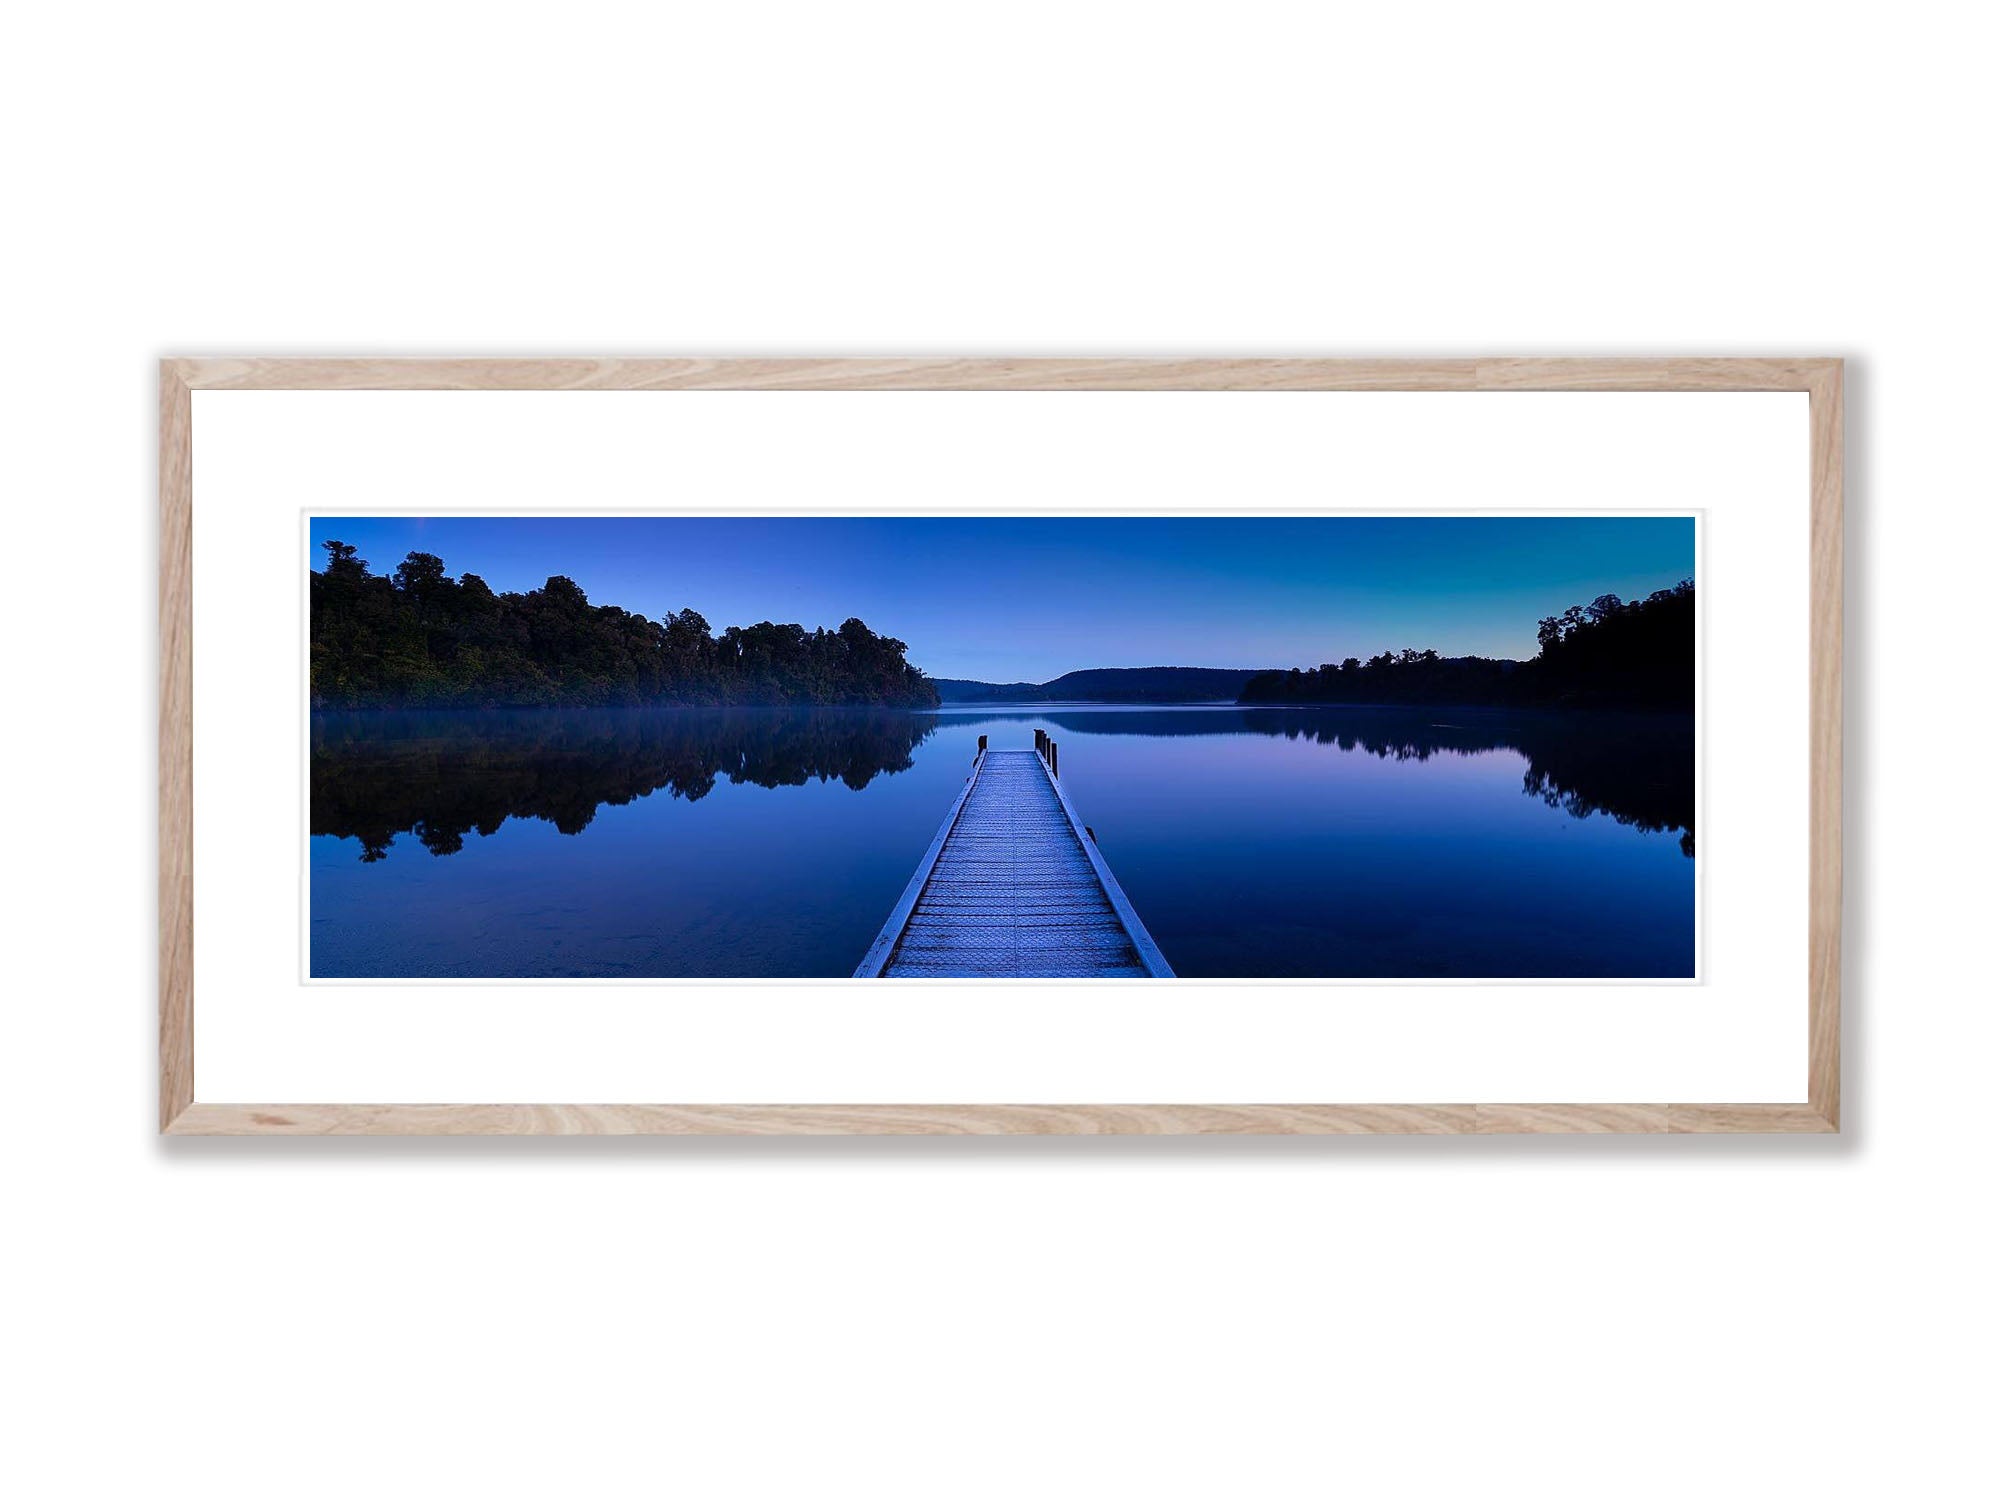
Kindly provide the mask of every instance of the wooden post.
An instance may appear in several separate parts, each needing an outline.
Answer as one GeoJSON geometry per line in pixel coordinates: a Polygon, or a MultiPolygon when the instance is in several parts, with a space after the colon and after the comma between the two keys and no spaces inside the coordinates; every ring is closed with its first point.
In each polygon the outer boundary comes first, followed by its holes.
{"type": "Polygon", "coordinates": [[[978,738],[978,748],[980,752],[985,752],[988,748],[988,736],[982,733],[978,738]]]}
{"type": "Polygon", "coordinates": [[[1038,727],[1035,731],[1035,745],[1036,753],[1046,758],[1046,732],[1038,727]]]}
{"type": "Polygon", "coordinates": [[[1048,744],[1048,759],[1049,767],[1052,778],[1059,778],[1059,761],[1057,744],[1051,739],[1048,744]]]}

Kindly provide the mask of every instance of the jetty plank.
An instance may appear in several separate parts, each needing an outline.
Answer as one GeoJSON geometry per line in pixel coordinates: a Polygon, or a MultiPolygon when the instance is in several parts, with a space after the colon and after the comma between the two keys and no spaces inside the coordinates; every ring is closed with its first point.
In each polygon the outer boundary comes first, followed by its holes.
{"type": "Polygon", "coordinates": [[[857,970],[856,977],[1173,977],[1171,969],[1118,884],[1043,758],[1034,750],[985,750],[887,922],[857,970]]]}

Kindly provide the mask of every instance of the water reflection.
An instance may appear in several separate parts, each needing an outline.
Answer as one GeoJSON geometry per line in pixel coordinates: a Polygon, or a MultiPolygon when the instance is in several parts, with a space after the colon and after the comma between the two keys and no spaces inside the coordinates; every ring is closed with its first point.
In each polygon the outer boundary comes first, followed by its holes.
{"type": "Polygon", "coordinates": [[[1378,708],[1230,708],[983,710],[940,717],[892,710],[639,709],[319,714],[312,727],[311,832],[359,839],[364,863],[381,860],[399,833],[410,832],[434,855],[455,854],[471,831],[491,836],[508,817],[544,819],[566,834],[582,833],[602,805],[620,806],[664,788],[674,797],[698,802],[721,780],[770,788],[836,780],[859,792],[879,775],[909,770],[913,752],[943,721],[961,725],[1043,722],[1083,735],[1173,737],[1252,733],[1315,743],[1399,762],[1513,749],[1527,759],[1522,791],[1578,818],[1599,814],[1647,832],[1678,832],[1683,853],[1693,856],[1695,829],[1694,725],[1688,716],[1378,708]]]}
{"type": "Polygon", "coordinates": [[[381,861],[399,833],[410,832],[435,856],[457,853],[471,831],[490,837],[509,817],[545,819],[566,835],[582,833],[602,806],[619,806],[661,790],[693,803],[708,795],[721,780],[770,788],[836,780],[859,792],[877,776],[909,770],[914,749],[935,731],[936,719],[894,710],[784,710],[670,708],[317,714],[312,718],[310,832],[360,840],[362,862],[381,861]]]}
{"type": "Polygon", "coordinates": [[[1196,708],[983,712],[962,716],[960,723],[1035,721],[1093,735],[1193,736],[1253,733],[1317,743],[1397,761],[1425,761],[1437,755],[1468,756],[1511,749],[1526,758],[1522,791],[1579,819],[1598,813],[1645,832],[1678,832],[1683,853],[1692,858],[1695,845],[1695,770],[1694,719],[1687,715],[1535,712],[1462,708],[1196,708]]]}
{"type": "Polygon", "coordinates": [[[1695,745],[1688,718],[1431,708],[982,705],[931,713],[890,710],[627,709],[316,715],[311,740],[310,967],[315,977],[506,976],[714,977],[846,976],[873,939],[962,784],[979,737],[1025,749],[1039,726],[1063,743],[1063,774],[1124,886],[1178,973],[1187,977],[1690,977],[1695,969],[1695,745]]]}

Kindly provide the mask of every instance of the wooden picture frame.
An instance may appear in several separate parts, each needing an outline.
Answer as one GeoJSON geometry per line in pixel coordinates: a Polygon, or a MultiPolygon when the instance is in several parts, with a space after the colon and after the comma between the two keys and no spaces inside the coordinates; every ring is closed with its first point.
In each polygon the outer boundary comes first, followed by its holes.
{"type": "Polygon", "coordinates": [[[829,1134],[1374,1134],[1836,1132],[1840,1123],[1842,520],[1842,361],[1826,358],[1102,359],[446,359],[168,358],[160,364],[159,1129],[172,1135],[829,1134]],[[237,1102],[198,1099],[194,1068],[195,972],[193,865],[192,400],[194,390],[475,390],[1600,391],[1804,391],[1810,403],[1810,631],[1808,935],[1802,1006],[1807,1062],[1806,1103],[1671,1102],[1503,1104],[1472,1102],[1049,1104],[742,1103],[380,1104],[237,1102]]]}

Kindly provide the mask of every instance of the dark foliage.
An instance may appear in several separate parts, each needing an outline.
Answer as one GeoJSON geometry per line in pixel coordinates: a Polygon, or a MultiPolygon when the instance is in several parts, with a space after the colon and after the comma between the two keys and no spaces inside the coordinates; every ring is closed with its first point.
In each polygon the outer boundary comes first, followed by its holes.
{"type": "Polygon", "coordinates": [[[698,802],[722,780],[770,788],[837,779],[858,792],[878,774],[908,770],[912,752],[936,727],[932,717],[882,710],[633,709],[443,713],[315,714],[311,733],[310,832],[360,839],[363,862],[381,860],[397,835],[409,831],[435,856],[459,852],[468,833],[491,835],[510,817],[546,819],[565,835],[582,833],[601,805],[622,805],[664,789],[672,796],[698,802]]]}
{"type": "Polygon", "coordinates": [[[1694,698],[1695,589],[1691,579],[1630,603],[1609,594],[1538,623],[1539,655],[1525,663],[1471,657],[1441,658],[1434,650],[1384,652],[1364,662],[1354,657],[1308,670],[1260,673],[1247,684],[1239,701],[1249,703],[1501,704],[1692,711],[1694,698]]]}
{"type": "Polygon", "coordinates": [[[707,620],[690,608],[655,621],[611,605],[592,605],[574,581],[558,575],[528,593],[497,594],[475,573],[451,579],[439,557],[412,551],[391,577],[374,576],[347,543],[328,541],[326,569],[311,574],[311,694],[314,708],[590,706],[645,704],[869,704],[928,708],[939,701],[929,678],[905,660],[906,645],[851,618],[834,631],[767,622],[712,634],[707,620]]]}

